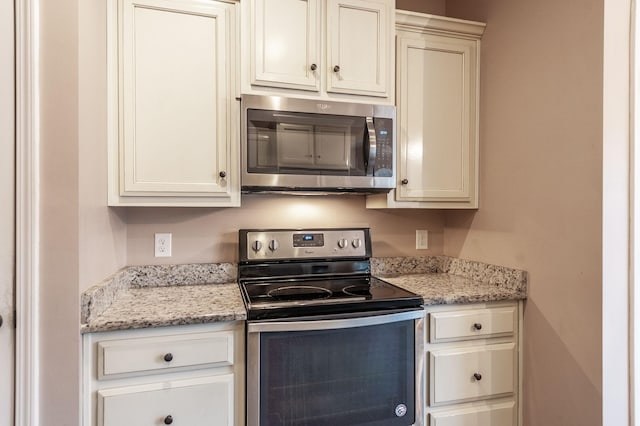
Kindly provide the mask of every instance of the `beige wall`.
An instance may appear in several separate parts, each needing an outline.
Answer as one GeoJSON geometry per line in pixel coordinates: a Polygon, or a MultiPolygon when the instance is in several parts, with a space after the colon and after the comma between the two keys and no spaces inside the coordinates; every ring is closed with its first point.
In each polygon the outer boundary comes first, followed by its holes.
{"type": "Polygon", "coordinates": [[[243,197],[241,208],[214,209],[190,208],[130,208],[127,215],[127,264],[136,264],[237,261],[237,231],[241,228],[345,227],[371,227],[374,256],[429,255],[443,253],[443,218],[441,212],[400,210],[367,210],[364,206],[364,196],[289,196],[254,195],[243,197]],[[154,258],[153,242],[155,232],[172,232],[173,256],[169,258],[154,258]],[[415,250],[415,229],[426,229],[430,231],[430,250],[415,250]]]}
{"type": "Polygon", "coordinates": [[[486,21],[487,27],[482,43],[480,140],[481,146],[480,207],[477,212],[449,213],[445,223],[445,254],[526,269],[530,274],[530,285],[524,320],[524,412],[526,425],[600,425],[602,412],[602,283],[602,125],[603,5],[599,0],[557,2],[552,0],[523,1],[475,0],[447,0],[447,16],[486,21]]]}
{"type": "Polygon", "coordinates": [[[410,10],[419,12],[432,14],[439,15],[445,15],[446,9],[446,0],[396,0],[396,9],[410,10]]]}
{"type": "Polygon", "coordinates": [[[80,373],[79,297],[78,284],[79,259],[78,252],[79,233],[78,186],[78,67],[77,0],[61,0],[56,2],[40,1],[40,31],[41,115],[40,236],[39,341],[40,351],[39,371],[40,377],[40,417],[42,425],[75,425],[79,418],[80,373]]]}
{"type": "Polygon", "coordinates": [[[78,425],[80,412],[80,365],[79,296],[82,291],[124,266],[126,261],[126,225],[123,220],[123,212],[106,208],[106,85],[105,48],[106,9],[103,0],[62,0],[55,2],[40,2],[41,143],[40,307],[40,413],[42,425],[78,425]]]}
{"type": "Polygon", "coordinates": [[[126,224],[124,220],[126,209],[110,209],[106,207],[107,191],[107,123],[106,86],[107,80],[106,49],[106,6],[104,0],[83,0],[78,2],[79,8],[79,105],[79,156],[78,160],[79,178],[79,257],[79,283],[81,292],[100,281],[122,267],[126,265],[126,224]]]}

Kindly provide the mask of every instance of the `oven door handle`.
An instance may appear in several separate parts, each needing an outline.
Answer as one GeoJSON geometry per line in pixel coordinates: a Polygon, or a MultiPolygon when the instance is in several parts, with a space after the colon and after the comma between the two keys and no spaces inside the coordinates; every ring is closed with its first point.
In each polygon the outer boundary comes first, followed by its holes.
{"type": "Polygon", "coordinates": [[[343,329],[384,324],[409,320],[424,318],[426,313],[423,309],[397,313],[368,316],[361,316],[354,318],[327,320],[310,320],[267,322],[251,322],[247,323],[247,333],[266,332],[303,331],[343,329]]]}

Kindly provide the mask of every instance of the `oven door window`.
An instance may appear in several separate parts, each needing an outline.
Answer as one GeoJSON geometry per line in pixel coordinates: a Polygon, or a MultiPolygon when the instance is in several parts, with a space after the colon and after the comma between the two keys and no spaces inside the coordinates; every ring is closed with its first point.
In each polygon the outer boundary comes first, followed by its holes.
{"type": "Polygon", "coordinates": [[[407,426],[415,423],[415,411],[414,320],[409,320],[377,325],[331,330],[293,331],[283,332],[262,332],[260,336],[260,426],[407,426]]]}

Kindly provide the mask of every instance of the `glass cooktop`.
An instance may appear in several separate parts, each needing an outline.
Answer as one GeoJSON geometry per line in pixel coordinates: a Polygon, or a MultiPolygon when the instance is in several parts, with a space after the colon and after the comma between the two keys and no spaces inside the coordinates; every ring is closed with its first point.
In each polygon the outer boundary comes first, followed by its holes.
{"type": "Polygon", "coordinates": [[[261,281],[240,282],[240,285],[249,320],[285,318],[315,315],[340,314],[355,312],[414,308],[419,308],[424,300],[419,296],[375,277],[362,276],[342,278],[273,279],[261,281]]]}

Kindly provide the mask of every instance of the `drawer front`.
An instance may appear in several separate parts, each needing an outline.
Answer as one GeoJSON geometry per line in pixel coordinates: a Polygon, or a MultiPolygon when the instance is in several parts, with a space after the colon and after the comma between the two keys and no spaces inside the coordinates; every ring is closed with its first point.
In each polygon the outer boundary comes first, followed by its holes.
{"type": "Polygon", "coordinates": [[[98,426],[123,426],[127,425],[144,426],[157,426],[167,424],[198,426],[234,426],[233,409],[233,375],[229,374],[188,380],[158,383],[146,385],[125,387],[98,391],[98,426]]]}
{"type": "Polygon", "coordinates": [[[221,366],[233,364],[234,350],[234,336],[233,331],[222,331],[218,332],[167,336],[149,338],[129,339],[106,341],[98,343],[98,379],[109,378],[110,376],[133,375],[148,372],[183,367],[212,365],[221,366]]]}
{"type": "Polygon", "coordinates": [[[514,333],[516,324],[516,307],[510,306],[508,307],[491,308],[472,310],[463,310],[440,312],[434,312],[430,314],[430,342],[433,343],[483,337],[491,337],[512,335],[514,333]]]}
{"type": "Polygon", "coordinates": [[[515,402],[511,401],[503,403],[487,405],[454,410],[441,411],[430,414],[429,426],[515,426],[517,423],[515,402]]]}
{"type": "Polygon", "coordinates": [[[515,392],[515,358],[516,352],[514,343],[492,345],[430,351],[430,405],[450,403],[466,400],[479,399],[508,394],[515,392]]]}

